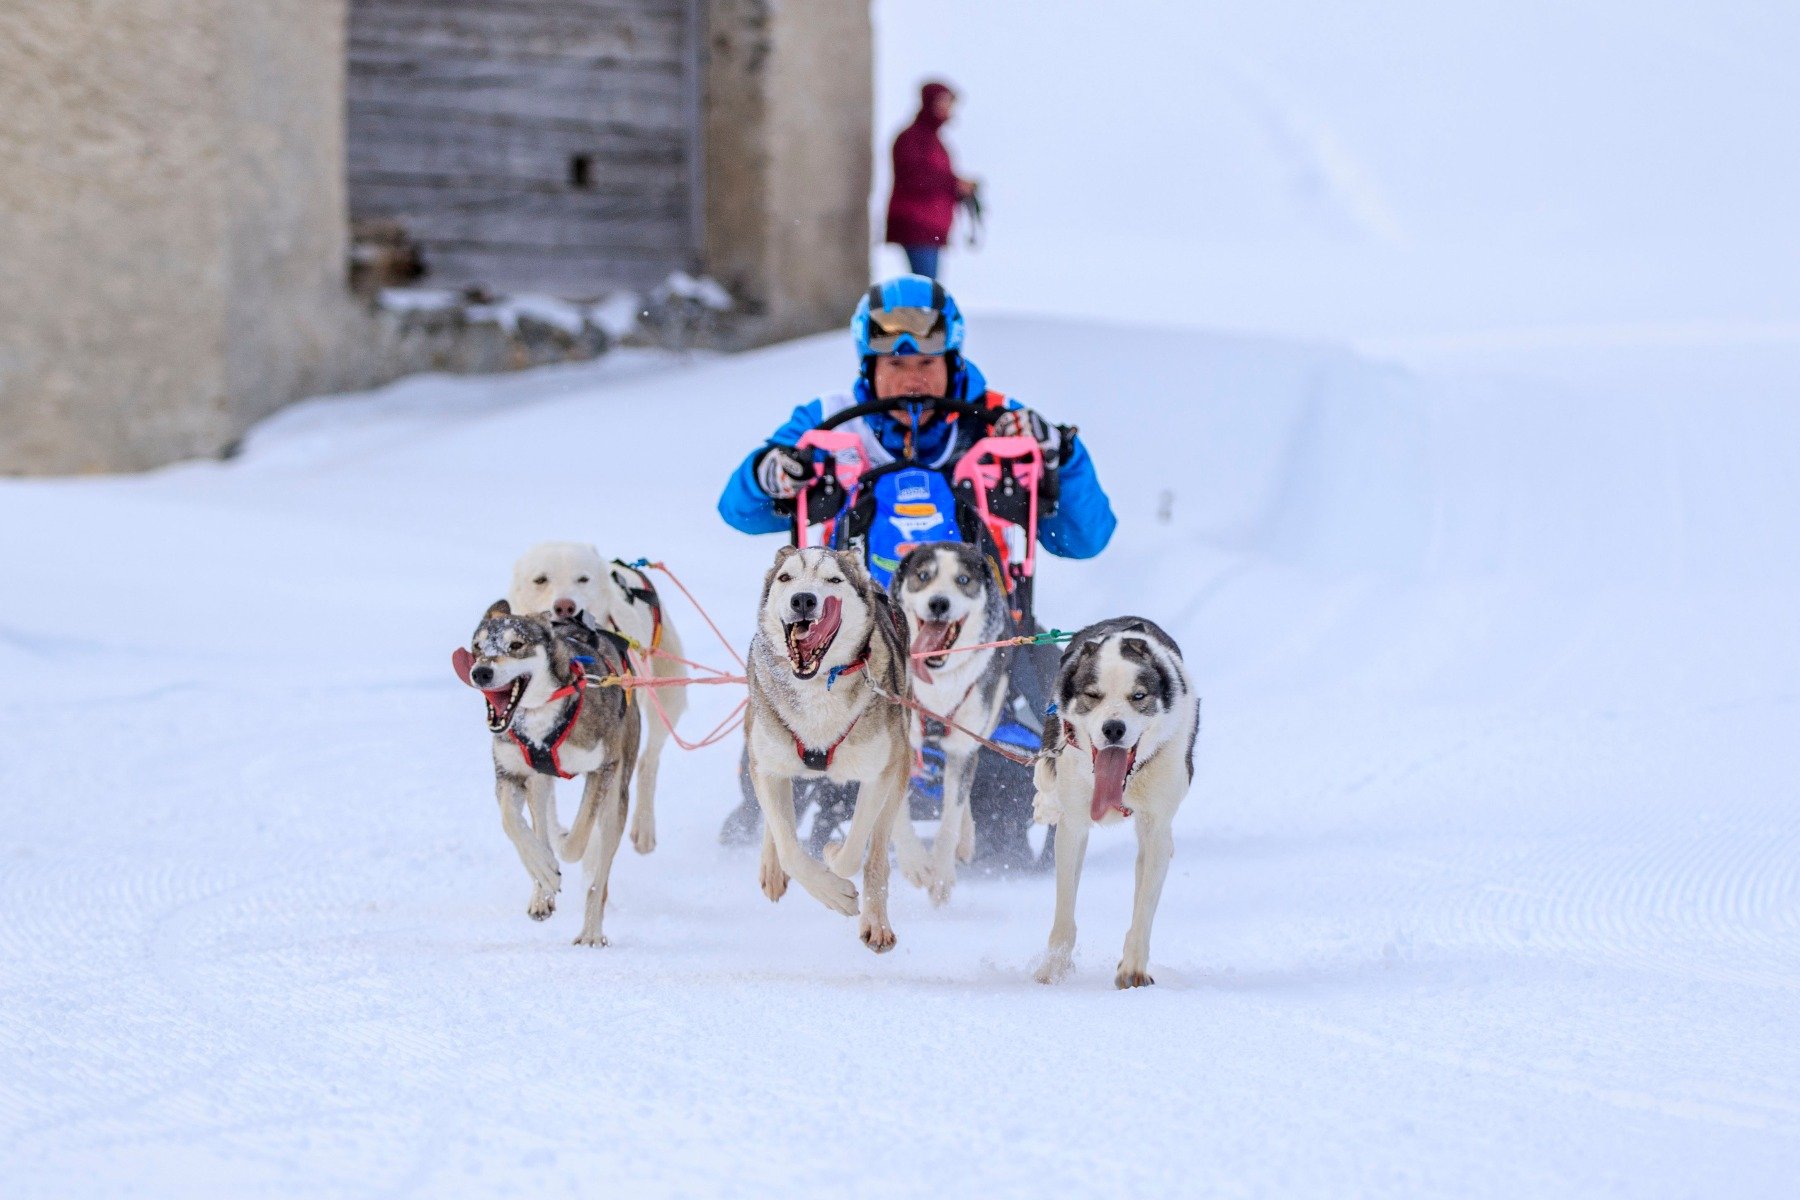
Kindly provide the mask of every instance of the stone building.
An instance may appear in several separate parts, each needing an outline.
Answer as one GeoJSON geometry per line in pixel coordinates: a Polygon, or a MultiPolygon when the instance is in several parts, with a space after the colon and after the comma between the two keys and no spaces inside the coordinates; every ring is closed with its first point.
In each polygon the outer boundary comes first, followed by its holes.
{"type": "Polygon", "coordinates": [[[409,365],[386,344],[378,315],[347,286],[352,222],[389,229],[415,247],[429,284],[596,297],[616,288],[643,288],[676,269],[704,271],[728,286],[746,319],[741,336],[762,341],[837,325],[867,280],[872,99],[869,0],[143,0],[12,0],[0,15],[0,473],[47,473],[131,469],[227,450],[253,422],[299,396],[377,383],[409,365]]]}

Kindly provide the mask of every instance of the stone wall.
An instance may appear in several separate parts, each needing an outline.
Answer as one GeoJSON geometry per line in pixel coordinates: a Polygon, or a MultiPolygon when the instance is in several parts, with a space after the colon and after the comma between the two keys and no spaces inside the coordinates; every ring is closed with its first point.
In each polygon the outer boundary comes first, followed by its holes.
{"type": "Polygon", "coordinates": [[[868,0],[710,0],[707,79],[706,268],[746,303],[754,319],[747,328],[749,340],[765,342],[843,325],[868,281],[873,92],[872,33],[868,0]]]}
{"type": "Polygon", "coordinates": [[[130,469],[221,451],[257,418],[299,395],[337,385],[336,351],[366,318],[345,297],[342,146],[343,0],[132,0],[14,0],[0,8],[0,393],[0,473],[43,473],[130,469]]]}
{"type": "MultiPolygon", "coordinates": [[[[253,422],[299,396],[373,385],[408,371],[469,358],[442,330],[424,334],[353,299],[346,285],[348,225],[345,162],[346,0],[0,0],[0,475],[130,470],[226,451],[253,422]]],[[[641,0],[651,28],[706,29],[705,53],[690,36],[683,72],[704,72],[705,98],[688,88],[686,181],[687,245],[694,244],[693,213],[703,196],[705,235],[701,266],[729,286],[748,308],[734,341],[759,342],[839,326],[867,281],[872,79],[869,0],[641,0]],[[697,125],[705,169],[691,150],[697,125]]],[[[456,1],[474,22],[562,0],[456,1]]],[[[639,0],[579,0],[582,11],[627,13],[639,0]]],[[[427,13],[439,0],[380,0],[427,13]]],[[[504,358],[535,361],[536,350],[507,345],[504,358]]],[[[611,30],[639,28],[625,15],[611,30]]]]}

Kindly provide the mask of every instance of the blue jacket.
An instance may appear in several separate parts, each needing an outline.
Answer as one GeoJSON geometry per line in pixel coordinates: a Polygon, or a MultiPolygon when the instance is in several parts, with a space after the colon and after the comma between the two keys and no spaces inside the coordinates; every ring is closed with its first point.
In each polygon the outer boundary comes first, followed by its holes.
{"type": "MultiPolygon", "coordinates": [[[[1070,446],[1060,469],[1060,497],[1056,516],[1039,520],[1039,541],[1048,551],[1061,557],[1080,559],[1094,557],[1108,544],[1117,522],[1084,445],[1077,437],[1070,446]]],[[[748,456],[728,480],[717,507],[725,522],[742,532],[756,534],[788,531],[789,519],[775,511],[774,502],[755,479],[756,461],[769,445],[793,446],[801,435],[824,419],[827,398],[819,397],[795,408],[789,419],[759,448],[748,456]]],[[[954,449],[955,424],[935,419],[917,432],[917,458],[932,464],[948,458],[954,449]]],[[[901,455],[907,430],[904,424],[880,414],[864,418],[864,427],[890,456],[901,455]]],[[[988,390],[980,370],[965,359],[950,394],[959,399],[978,403],[988,390]]],[[[861,379],[842,404],[861,403],[872,397],[861,379]]],[[[1009,397],[1005,407],[1015,410],[1024,406],[1009,397]]]]}

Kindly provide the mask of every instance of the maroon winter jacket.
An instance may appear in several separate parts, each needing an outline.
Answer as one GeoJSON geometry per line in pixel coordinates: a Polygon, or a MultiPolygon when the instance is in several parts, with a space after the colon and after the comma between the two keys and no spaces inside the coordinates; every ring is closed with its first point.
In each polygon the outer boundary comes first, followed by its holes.
{"type": "Polygon", "coordinates": [[[957,200],[957,179],[947,150],[937,134],[942,123],[933,112],[938,96],[951,93],[951,89],[940,83],[928,83],[921,89],[921,109],[915,120],[898,135],[893,146],[893,190],[887,213],[886,241],[904,246],[944,245],[948,238],[957,200]]]}

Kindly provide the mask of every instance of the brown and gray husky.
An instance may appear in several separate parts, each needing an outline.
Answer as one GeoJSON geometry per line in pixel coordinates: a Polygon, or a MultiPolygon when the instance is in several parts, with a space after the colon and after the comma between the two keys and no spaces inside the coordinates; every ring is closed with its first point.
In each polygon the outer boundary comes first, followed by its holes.
{"type": "Polygon", "coordinates": [[[535,885],[527,914],[540,921],[552,914],[562,878],[556,856],[567,862],[583,861],[588,883],[584,924],[575,944],[605,946],[602,926],[610,869],[625,827],[629,785],[639,745],[641,718],[638,706],[624,687],[590,685],[589,679],[629,672],[623,642],[577,621],[515,613],[503,599],[486,611],[467,648],[453,656],[458,675],[485,695],[502,823],[535,885]],[[565,835],[558,826],[553,780],[585,776],[583,795],[573,827],[565,835]]]}
{"type": "Polygon", "coordinates": [[[863,871],[859,933],[864,943],[879,954],[892,948],[896,940],[888,919],[889,841],[905,796],[912,761],[905,710],[898,701],[910,695],[905,627],[883,592],[872,583],[855,553],[782,547],[765,579],[757,628],[747,664],[749,703],[745,723],[750,776],[765,821],[760,871],[761,888],[772,902],[783,897],[790,876],[826,906],[849,916],[858,912],[858,892],[849,877],[863,871]],[[792,793],[794,779],[822,776],[835,782],[860,784],[855,810],[843,843],[827,848],[824,864],[812,858],[798,840],[792,793]]]}

